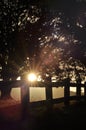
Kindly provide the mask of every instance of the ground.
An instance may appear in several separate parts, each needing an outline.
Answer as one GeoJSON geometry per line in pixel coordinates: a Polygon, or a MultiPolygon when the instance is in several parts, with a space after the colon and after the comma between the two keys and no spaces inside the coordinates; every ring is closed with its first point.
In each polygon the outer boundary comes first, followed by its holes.
{"type": "Polygon", "coordinates": [[[52,129],[54,130],[59,128],[60,129],[65,129],[72,130],[80,128],[78,129],[83,129],[85,127],[86,117],[86,104],[84,102],[80,102],[72,101],[69,106],[64,106],[64,102],[53,105],[53,108],[51,109],[46,107],[46,106],[30,108],[29,110],[29,107],[26,115],[25,112],[23,117],[21,106],[21,103],[15,102],[15,101],[11,99],[12,100],[8,100],[0,101],[0,130],[45,130],[52,129]],[[5,101],[5,106],[4,104],[5,101]]]}

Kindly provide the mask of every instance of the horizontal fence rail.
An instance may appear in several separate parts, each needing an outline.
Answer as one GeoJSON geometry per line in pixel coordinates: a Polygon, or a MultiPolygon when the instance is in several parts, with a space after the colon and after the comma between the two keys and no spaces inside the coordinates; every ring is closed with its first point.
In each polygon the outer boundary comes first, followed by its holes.
{"type": "MultiPolygon", "coordinates": [[[[37,81],[39,82],[30,83],[26,81],[17,80],[15,81],[0,81],[0,91],[3,87],[7,88],[6,87],[16,88],[20,87],[24,85],[28,85],[29,87],[44,87],[48,85],[50,85],[52,87],[57,87],[62,86],[63,87],[64,85],[64,88],[67,83],[63,82],[48,82],[50,83],[43,82],[37,81]],[[30,85],[31,86],[29,86],[29,85],[30,85]]],[[[70,87],[77,87],[78,83],[69,83],[70,87]]],[[[84,87],[86,83],[85,84],[81,84],[80,82],[79,86],[82,87],[84,87]]]]}

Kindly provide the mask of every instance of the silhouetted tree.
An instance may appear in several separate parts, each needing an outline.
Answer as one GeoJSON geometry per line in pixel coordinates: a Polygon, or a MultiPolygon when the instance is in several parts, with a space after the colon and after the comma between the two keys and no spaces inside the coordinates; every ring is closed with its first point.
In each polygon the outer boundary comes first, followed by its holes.
{"type": "Polygon", "coordinates": [[[71,77],[75,75],[75,67],[82,77],[85,75],[86,71],[86,62],[85,64],[86,56],[86,49],[85,45],[86,39],[84,36],[86,34],[85,27],[86,29],[85,14],[85,3],[76,1],[74,2],[68,2],[65,5],[63,0],[59,1],[54,0],[53,3],[50,1],[26,0],[28,1],[21,0],[11,1],[5,0],[0,2],[0,7],[1,5],[0,12],[0,21],[1,25],[0,38],[0,64],[2,68],[1,77],[5,80],[14,80],[19,76],[26,71],[30,69],[39,71],[39,73],[46,75],[44,76],[48,75],[57,76],[57,80],[66,78],[67,76],[71,77]],[[29,64],[27,61],[28,61],[29,58],[29,64]]]}

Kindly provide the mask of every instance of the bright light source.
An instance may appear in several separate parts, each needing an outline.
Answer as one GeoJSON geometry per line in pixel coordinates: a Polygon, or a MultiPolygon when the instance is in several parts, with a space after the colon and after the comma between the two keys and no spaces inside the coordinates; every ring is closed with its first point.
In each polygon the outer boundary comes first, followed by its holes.
{"type": "Polygon", "coordinates": [[[38,81],[42,81],[41,75],[38,75],[37,80],[38,81]]]}
{"type": "Polygon", "coordinates": [[[18,76],[16,80],[21,80],[21,79],[20,75],[19,78],[18,76]]]}
{"type": "Polygon", "coordinates": [[[36,81],[37,79],[37,78],[36,74],[32,73],[31,73],[29,74],[28,75],[28,80],[32,82],[36,81]]]}

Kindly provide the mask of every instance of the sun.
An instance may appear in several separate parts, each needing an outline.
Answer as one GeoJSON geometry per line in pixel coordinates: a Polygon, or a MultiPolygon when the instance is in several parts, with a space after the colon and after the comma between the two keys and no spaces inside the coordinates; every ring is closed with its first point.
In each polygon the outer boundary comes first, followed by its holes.
{"type": "Polygon", "coordinates": [[[35,73],[31,73],[29,74],[28,74],[27,78],[29,79],[27,80],[33,82],[37,80],[37,77],[35,73]]]}

